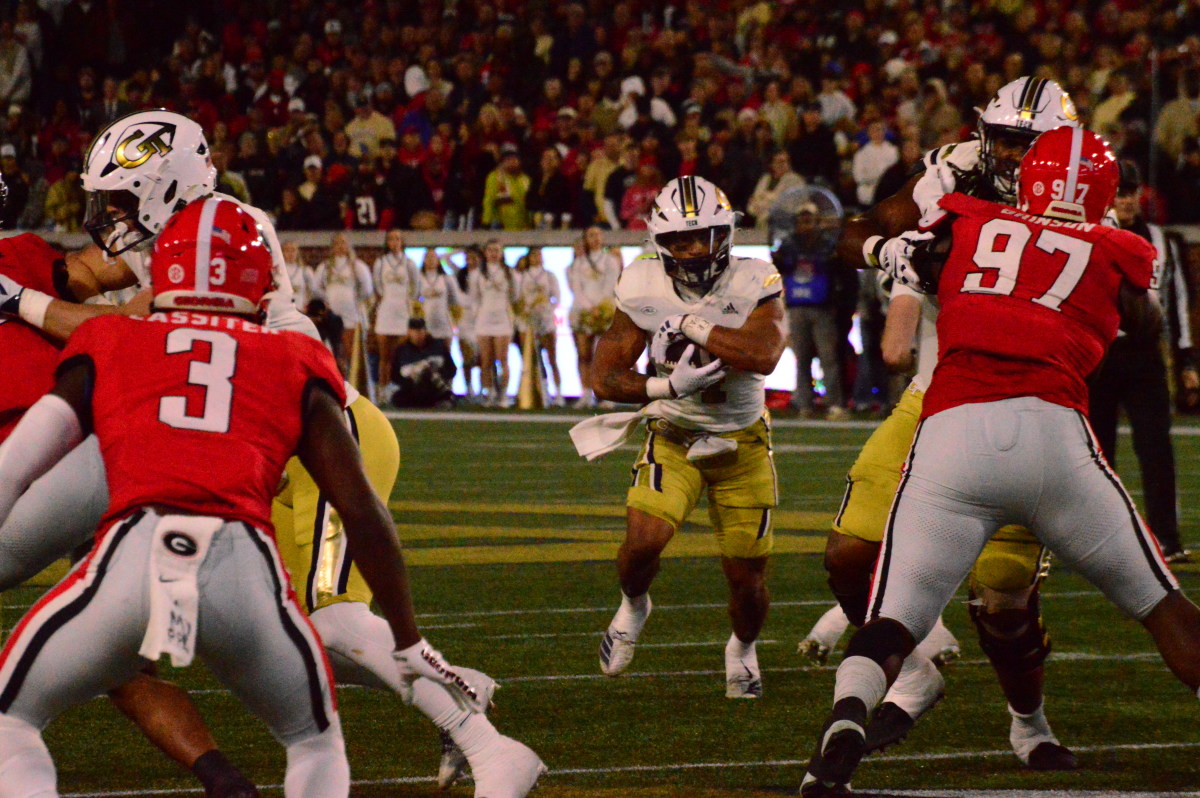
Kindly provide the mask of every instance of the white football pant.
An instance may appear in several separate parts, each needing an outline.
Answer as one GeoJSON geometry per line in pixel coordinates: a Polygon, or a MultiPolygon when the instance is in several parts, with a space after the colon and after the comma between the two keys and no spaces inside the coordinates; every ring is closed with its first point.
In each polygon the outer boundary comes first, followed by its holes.
{"type": "MultiPolygon", "coordinates": [[[[346,798],[350,781],[333,694],[332,676],[317,633],[290,594],[288,577],[269,534],[241,522],[226,522],[217,531],[195,578],[199,593],[196,653],[222,682],[261,720],[287,749],[289,770],[285,781],[287,798],[346,798]]],[[[129,681],[147,662],[139,654],[150,616],[149,564],[158,514],[145,508],[112,526],[97,547],[31,609],[15,629],[0,656],[0,714],[39,731],[62,712],[129,681]]],[[[35,746],[22,744],[8,762],[8,739],[25,739],[7,732],[11,724],[0,725],[0,768],[42,773],[35,746]]],[[[7,786],[0,786],[0,796],[8,797],[7,786]]]]}
{"type": "Polygon", "coordinates": [[[994,402],[966,404],[939,413],[920,423],[892,508],[876,567],[868,619],[891,618],[903,623],[917,640],[924,639],[994,532],[1007,523],[1025,525],[1066,565],[1081,574],[1130,617],[1142,620],[1177,584],[1128,494],[1106,462],[1084,414],[1031,396],[994,402]]]}

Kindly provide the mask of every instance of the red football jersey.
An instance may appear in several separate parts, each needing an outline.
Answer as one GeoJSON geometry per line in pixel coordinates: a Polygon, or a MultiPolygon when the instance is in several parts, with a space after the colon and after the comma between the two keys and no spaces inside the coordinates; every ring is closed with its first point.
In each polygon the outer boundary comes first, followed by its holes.
{"type": "Polygon", "coordinates": [[[924,401],[923,417],[961,404],[993,401],[1020,396],[1033,396],[1087,413],[1088,400],[1086,378],[1097,366],[1119,327],[1118,291],[1123,280],[1142,290],[1150,285],[1156,254],[1154,247],[1136,234],[1103,225],[1062,222],[956,193],[940,199],[940,205],[952,213],[953,244],[940,278],[938,297],[941,307],[937,323],[940,357],[924,401]]]}
{"type": "Polygon", "coordinates": [[[296,449],[302,431],[302,407],[306,389],[313,380],[326,383],[341,403],[345,400],[343,381],[330,352],[319,342],[300,333],[273,331],[232,316],[179,311],[138,318],[109,315],[87,321],[72,335],[62,354],[63,363],[80,357],[90,360],[95,368],[91,413],[107,472],[110,500],[106,523],[146,504],[159,504],[207,515],[241,520],[270,531],[270,507],[286,462],[296,449]]]}
{"type": "MultiPolygon", "coordinates": [[[[20,320],[0,317],[0,390],[0,442],[4,441],[27,409],[54,386],[54,371],[59,355],[59,347],[40,331],[20,320]]],[[[28,233],[0,240],[0,272],[24,286],[57,297],[59,293],[54,283],[54,266],[63,256],[38,236],[28,233]]]]}

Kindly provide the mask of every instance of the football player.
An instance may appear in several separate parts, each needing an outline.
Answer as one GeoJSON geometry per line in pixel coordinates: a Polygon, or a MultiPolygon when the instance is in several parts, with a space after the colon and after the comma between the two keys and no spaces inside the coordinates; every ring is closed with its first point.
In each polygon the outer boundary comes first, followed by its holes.
{"type": "MultiPolygon", "coordinates": [[[[92,535],[109,501],[104,471],[95,437],[91,436],[63,457],[45,477],[31,484],[4,523],[0,537],[0,584],[6,589],[36,574],[53,560],[92,535]]],[[[193,772],[202,783],[209,798],[248,798],[257,794],[253,786],[222,753],[183,689],[158,678],[149,668],[109,693],[115,704],[128,714],[130,707],[160,708],[160,715],[145,714],[144,723],[169,722],[175,744],[171,753],[180,765],[193,772]]],[[[0,369],[11,378],[0,383],[0,444],[7,438],[26,411],[53,387],[60,343],[18,319],[0,315],[0,369]]],[[[35,234],[27,233],[0,240],[0,283],[5,278],[71,303],[98,293],[94,276],[76,253],[60,253],[35,234]]],[[[130,314],[148,310],[148,302],[138,300],[121,309],[130,314]]],[[[0,207],[8,192],[0,178],[0,207]]],[[[3,293],[0,302],[12,299],[3,293]]]]}
{"type": "MultiPolygon", "coordinates": [[[[147,248],[180,204],[208,196],[226,196],[212,194],[215,178],[202,129],[188,118],[166,110],[133,113],[115,121],[99,133],[88,152],[83,180],[90,197],[85,225],[97,243],[81,256],[91,268],[99,291],[149,284],[147,248]]],[[[400,690],[390,657],[386,623],[368,610],[372,596],[348,550],[337,516],[297,459],[288,463],[286,485],[273,504],[273,524],[294,587],[329,650],[339,681],[400,690]]],[[[520,798],[533,787],[544,767],[532,749],[499,733],[483,713],[463,713],[435,686],[416,682],[412,702],[446,734],[438,782],[448,785],[470,767],[475,779],[477,795],[492,798],[520,798]]],[[[389,497],[400,459],[394,429],[378,409],[347,384],[347,421],[360,444],[367,471],[380,496],[389,497]]],[[[9,298],[0,308],[49,333],[64,339],[85,319],[115,311],[110,307],[72,304],[9,283],[9,298]]],[[[266,323],[272,329],[299,331],[320,340],[312,322],[295,308],[281,248],[269,218],[261,210],[238,203],[255,219],[272,256],[273,290],[266,323]]],[[[171,724],[153,722],[154,706],[131,704],[122,707],[160,747],[182,762],[171,724]]],[[[484,674],[464,668],[459,671],[489,697],[496,684],[484,674]]],[[[52,559],[71,547],[50,552],[35,541],[27,545],[44,550],[40,560],[52,559]]],[[[0,528],[0,546],[4,545],[8,527],[0,528]]],[[[90,533],[82,527],[82,540],[90,533]]]]}
{"type": "Polygon", "coordinates": [[[778,501],[764,383],[781,356],[786,335],[780,276],[769,262],[730,255],[736,216],[725,194],[705,178],[686,176],[669,181],[656,198],[647,222],[656,254],[640,256],[622,274],[617,285],[615,319],[599,341],[593,363],[593,387],[598,400],[649,404],[639,416],[648,419],[646,439],[634,467],[627,499],[627,530],[617,559],[622,602],[600,644],[601,672],[614,677],[627,669],[652,606],[648,591],[658,570],[660,554],[705,494],[730,592],[729,609],[733,630],[725,650],[727,697],[758,698],[763,691],[755,644],[770,605],[765,572],[772,545],[771,513],[778,501]],[[637,362],[648,343],[657,376],[648,377],[637,371],[637,362]]]}
{"type": "MultiPolygon", "coordinates": [[[[943,214],[938,205],[940,198],[953,191],[1013,206],[1016,201],[1016,168],[1033,139],[1042,131],[1078,124],[1072,101],[1054,81],[1025,76],[1001,88],[980,114],[977,139],[945,146],[925,155],[923,172],[910,179],[901,190],[864,214],[849,221],[838,248],[843,261],[911,275],[912,251],[931,235],[923,231],[943,214]]],[[[971,574],[969,611],[983,649],[995,669],[1011,715],[1010,742],[1021,763],[1034,770],[1069,770],[1077,768],[1077,757],[1054,736],[1044,712],[1044,663],[1051,646],[1038,606],[1038,589],[1047,565],[1042,544],[1022,528],[1006,526],[987,544],[971,574]]],[[[899,303],[892,329],[908,324],[910,337],[896,346],[906,352],[917,317],[927,315],[918,372],[889,418],[872,434],[847,476],[847,490],[828,539],[825,560],[830,586],[848,620],[859,627],[865,619],[872,572],[884,534],[885,523],[921,411],[924,391],[936,363],[936,301],[901,285],[896,291],[909,297],[899,303]]],[[[952,658],[957,652],[957,643],[940,621],[904,668],[870,725],[869,750],[877,750],[900,741],[943,694],[943,680],[930,660],[952,658]]],[[[800,647],[821,662],[845,629],[837,612],[821,620],[800,647]]]]}
{"type": "Polygon", "coordinates": [[[1087,377],[1097,366],[1122,323],[1131,334],[1157,336],[1162,313],[1148,294],[1156,256],[1150,244],[1132,233],[1100,224],[1115,197],[1118,175],[1115,156],[1101,138],[1080,128],[1062,126],[1039,136],[1020,163],[1017,210],[955,192],[938,201],[953,242],[938,282],[940,355],[890,516],[869,599],[868,622],[853,635],[837,674],[833,708],[801,786],[802,796],[847,796],[850,779],[865,751],[867,714],[878,705],[910,650],[925,636],[993,534],[1005,524],[1021,524],[1149,631],[1170,670],[1195,693],[1200,683],[1200,610],[1183,595],[1133,502],[1105,460],[1087,419],[1087,377]]]}
{"type": "Polygon", "coordinates": [[[0,455],[0,521],[5,518],[23,491],[94,431],[105,463],[111,501],[90,554],[24,616],[0,654],[0,795],[33,797],[57,795],[55,770],[39,731],[64,710],[126,682],[145,665],[168,653],[177,668],[200,656],[223,682],[260,717],[287,750],[285,794],[291,798],[347,797],[350,780],[329,667],[315,629],[300,611],[270,532],[270,503],[288,457],[295,451],[345,519],[347,532],[387,620],[398,678],[408,687],[419,676],[438,684],[468,712],[482,707],[479,696],[424,640],[417,627],[401,553],[389,510],[373,492],[342,416],[343,382],[327,349],[298,333],[274,334],[258,324],[271,279],[271,258],[254,219],[235,203],[211,197],[183,209],[162,231],[152,261],[155,313],[146,319],[107,315],[82,325],[62,352],[53,389],[24,414],[0,455]]]}

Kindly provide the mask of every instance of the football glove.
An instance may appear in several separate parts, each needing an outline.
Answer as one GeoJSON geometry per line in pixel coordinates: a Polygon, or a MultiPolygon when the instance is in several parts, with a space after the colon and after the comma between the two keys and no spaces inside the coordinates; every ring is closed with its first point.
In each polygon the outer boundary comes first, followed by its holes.
{"type": "Polygon", "coordinates": [[[665,320],[652,337],[650,348],[650,358],[653,363],[660,364],[667,362],[667,352],[670,346],[687,338],[680,327],[686,314],[678,314],[665,320]]]}
{"type": "Polygon", "coordinates": [[[20,299],[25,287],[6,275],[0,274],[0,313],[12,316],[19,316],[20,299]]]}
{"type": "Polygon", "coordinates": [[[898,236],[886,240],[879,236],[872,236],[864,245],[864,255],[867,262],[880,269],[898,282],[917,290],[924,290],[925,281],[913,266],[912,259],[917,248],[933,240],[936,235],[932,232],[909,231],[898,236]]]}
{"type": "Polygon", "coordinates": [[[399,666],[400,674],[400,694],[405,703],[411,704],[413,700],[413,691],[412,684],[419,678],[427,678],[443,686],[462,710],[473,713],[485,712],[487,705],[487,697],[481,697],[475,689],[446,663],[441,654],[423,639],[406,649],[393,651],[393,656],[399,666]]]}
{"type": "Polygon", "coordinates": [[[690,362],[695,349],[695,344],[688,344],[667,380],[674,398],[683,398],[699,392],[719,382],[726,376],[728,369],[719,358],[703,366],[695,366],[690,362]]]}

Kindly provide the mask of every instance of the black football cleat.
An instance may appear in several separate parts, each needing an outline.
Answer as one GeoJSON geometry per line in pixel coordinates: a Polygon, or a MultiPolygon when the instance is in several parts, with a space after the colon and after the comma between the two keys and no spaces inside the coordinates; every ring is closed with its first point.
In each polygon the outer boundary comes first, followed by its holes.
{"type": "Polygon", "coordinates": [[[895,703],[885,702],[876,711],[866,729],[866,754],[884,750],[903,741],[915,726],[916,721],[895,703]]]}
{"type": "Polygon", "coordinates": [[[866,751],[864,730],[858,723],[848,720],[833,721],[823,734],[818,751],[814,754],[802,781],[800,793],[805,798],[838,798],[851,795],[849,784],[851,778],[866,751]]]}
{"type": "Polygon", "coordinates": [[[1073,771],[1079,769],[1079,763],[1075,754],[1068,748],[1056,743],[1046,741],[1037,745],[1030,754],[1025,767],[1034,771],[1073,771]]]}

